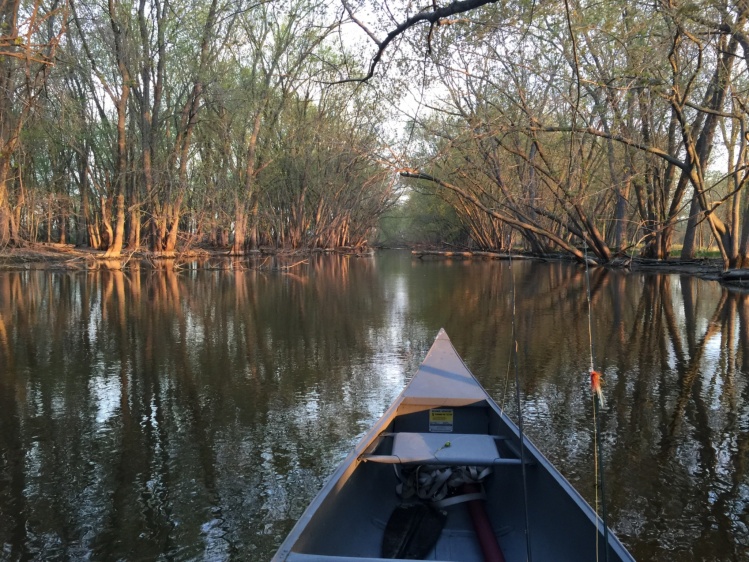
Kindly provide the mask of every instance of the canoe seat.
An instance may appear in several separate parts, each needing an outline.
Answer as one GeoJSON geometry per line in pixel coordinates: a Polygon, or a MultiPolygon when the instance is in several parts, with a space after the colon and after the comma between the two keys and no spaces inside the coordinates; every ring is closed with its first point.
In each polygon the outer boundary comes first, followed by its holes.
{"type": "Polygon", "coordinates": [[[362,459],[367,461],[394,464],[447,465],[461,465],[484,466],[503,464],[520,464],[519,458],[503,458],[497,449],[495,436],[484,434],[420,433],[398,432],[392,435],[393,441],[391,454],[387,455],[371,454],[362,455],[362,459]]]}

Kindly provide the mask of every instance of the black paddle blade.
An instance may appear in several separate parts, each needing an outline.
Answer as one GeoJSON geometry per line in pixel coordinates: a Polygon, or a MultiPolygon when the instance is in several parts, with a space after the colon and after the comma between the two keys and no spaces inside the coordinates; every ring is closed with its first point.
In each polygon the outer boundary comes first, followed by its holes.
{"type": "Polygon", "coordinates": [[[424,504],[403,504],[395,508],[386,525],[382,546],[382,557],[392,559],[396,558],[405,559],[423,559],[432,549],[438,540],[446,521],[446,513],[438,511],[424,504]]]}

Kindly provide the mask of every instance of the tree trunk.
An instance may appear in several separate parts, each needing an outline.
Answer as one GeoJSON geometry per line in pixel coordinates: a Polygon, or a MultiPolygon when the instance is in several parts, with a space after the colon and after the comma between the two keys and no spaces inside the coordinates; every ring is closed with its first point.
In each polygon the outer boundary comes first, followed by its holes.
{"type": "Polygon", "coordinates": [[[249,239],[247,242],[250,250],[255,250],[258,248],[259,234],[259,226],[258,222],[259,216],[259,205],[257,197],[253,197],[254,201],[250,212],[249,231],[249,239]]]}
{"type": "Polygon", "coordinates": [[[53,207],[52,197],[51,196],[46,200],[48,201],[47,206],[47,216],[46,241],[48,244],[52,242],[53,218],[53,211],[52,207],[53,207]]]}
{"type": "Polygon", "coordinates": [[[11,229],[12,215],[8,199],[8,185],[10,182],[10,164],[9,155],[0,154],[0,248],[12,242],[11,229]]]}
{"type": "Polygon", "coordinates": [[[129,213],[129,223],[128,240],[127,245],[129,250],[133,251],[139,249],[141,242],[141,212],[134,204],[129,213]]]}
{"type": "Polygon", "coordinates": [[[108,258],[119,257],[124,243],[125,209],[124,198],[127,188],[127,162],[128,158],[127,147],[127,113],[128,101],[131,89],[131,76],[125,60],[125,41],[127,37],[122,25],[118,21],[117,9],[121,4],[114,5],[116,0],[108,0],[108,7],[111,27],[113,34],[116,60],[121,82],[119,98],[116,98],[117,120],[117,140],[115,180],[116,222],[114,237],[105,255],[108,258]]]}
{"type": "Polygon", "coordinates": [[[619,251],[623,248],[625,239],[626,227],[625,222],[629,196],[631,188],[631,177],[628,172],[621,187],[617,181],[616,192],[616,203],[614,215],[614,221],[611,238],[614,250],[619,251]]]}
{"type": "Polygon", "coordinates": [[[696,252],[696,238],[698,227],[702,220],[703,216],[702,210],[697,196],[693,196],[690,207],[687,225],[681,255],[681,260],[690,260],[695,258],[696,252]]]}
{"type": "Polygon", "coordinates": [[[116,226],[114,232],[114,240],[105,253],[105,258],[113,258],[120,257],[124,239],[125,214],[124,195],[119,194],[116,199],[116,226]]]}
{"type": "MultiPolygon", "coordinates": [[[[696,142],[686,123],[681,100],[675,96],[672,100],[672,107],[677,111],[682,129],[682,136],[687,156],[688,169],[684,170],[683,175],[686,175],[694,190],[694,197],[699,199],[699,205],[705,212],[706,219],[723,258],[724,269],[729,268],[732,258],[728,252],[732,244],[731,238],[735,235],[730,226],[722,222],[712,210],[707,197],[704,172],[710,156],[719,118],[716,113],[708,113],[696,142]]],[[[730,83],[730,77],[738,41],[733,35],[727,45],[726,39],[723,35],[720,39],[721,55],[705,95],[705,107],[718,111],[722,108],[730,83]]]]}
{"type": "Polygon", "coordinates": [[[93,242],[90,236],[91,228],[90,205],[89,200],[88,177],[88,146],[84,146],[84,153],[79,162],[79,188],[81,200],[81,211],[78,223],[78,234],[77,245],[82,246],[87,244],[93,248],[93,242]]]}
{"type": "Polygon", "coordinates": [[[745,268],[749,267],[749,200],[745,204],[743,212],[743,220],[741,234],[741,239],[738,253],[736,257],[736,263],[734,267],[739,268],[745,268]]]}
{"type": "Polygon", "coordinates": [[[235,212],[235,222],[234,239],[232,247],[230,251],[230,255],[235,256],[240,256],[245,254],[245,240],[247,221],[246,215],[240,205],[240,201],[237,201],[237,208],[235,212]]]}
{"type": "Polygon", "coordinates": [[[60,213],[58,217],[59,225],[59,244],[67,244],[67,222],[68,218],[67,213],[67,209],[63,206],[60,213]]]}
{"type": "Polygon", "coordinates": [[[108,206],[108,202],[102,198],[101,203],[101,221],[100,230],[101,234],[100,239],[100,248],[106,250],[113,244],[114,238],[114,234],[110,218],[110,210],[108,206]]]}
{"type": "Polygon", "coordinates": [[[90,248],[97,250],[101,249],[101,239],[98,226],[97,224],[92,222],[87,225],[88,243],[90,248]]]}
{"type": "Polygon", "coordinates": [[[168,232],[164,250],[166,256],[170,257],[173,256],[176,250],[179,228],[181,202],[182,200],[181,195],[174,204],[172,208],[171,224],[168,232]]]}

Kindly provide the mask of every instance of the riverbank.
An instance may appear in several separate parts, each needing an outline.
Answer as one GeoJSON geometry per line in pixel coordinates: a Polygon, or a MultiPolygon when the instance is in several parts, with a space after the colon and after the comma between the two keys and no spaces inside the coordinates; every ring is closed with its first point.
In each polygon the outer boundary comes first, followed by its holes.
{"type": "MultiPolygon", "coordinates": [[[[68,270],[124,269],[137,264],[156,267],[160,264],[181,265],[188,263],[198,263],[197,268],[218,269],[230,268],[221,266],[221,262],[228,264],[229,260],[253,262],[253,266],[264,267],[265,261],[272,257],[282,260],[296,263],[308,256],[317,253],[343,254],[358,257],[372,256],[373,250],[356,248],[341,248],[326,250],[277,250],[266,248],[240,256],[229,256],[227,250],[219,250],[204,248],[193,248],[187,251],[177,253],[170,258],[158,257],[146,251],[129,252],[124,250],[121,256],[114,258],[105,258],[105,252],[88,248],[77,247],[71,244],[45,243],[33,243],[17,248],[5,248],[0,251],[0,271],[15,270],[57,269],[68,270]]],[[[283,264],[277,267],[287,268],[289,264],[283,264]]]]}
{"type": "MultiPolygon", "coordinates": [[[[232,259],[258,261],[272,256],[298,259],[314,252],[308,251],[275,251],[267,249],[245,256],[231,258],[225,250],[198,248],[179,253],[174,258],[167,260],[155,258],[146,252],[125,252],[118,258],[105,258],[104,252],[75,246],[71,244],[37,243],[18,248],[6,248],[0,251],[0,270],[41,269],[87,270],[94,269],[122,269],[137,264],[153,265],[166,262],[181,264],[198,261],[198,267],[216,268],[216,261],[232,259]]],[[[634,271],[648,271],[689,275],[705,279],[719,281],[722,268],[721,259],[705,258],[686,261],[677,259],[667,260],[651,260],[639,258],[633,258],[617,264],[613,267],[634,271]]],[[[519,254],[511,256],[505,253],[479,252],[458,252],[430,250],[414,250],[411,255],[419,259],[511,259],[530,259],[543,261],[570,260],[568,256],[554,255],[541,257],[519,254]]],[[[359,252],[344,248],[326,252],[368,257],[369,252],[359,252]]]]}
{"type": "MultiPolygon", "coordinates": [[[[721,280],[722,262],[719,258],[703,258],[691,260],[681,260],[677,258],[669,260],[656,260],[633,257],[634,258],[620,259],[607,266],[612,268],[633,271],[649,271],[661,273],[670,273],[691,275],[710,280],[721,280]]],[[[480,251],[449,251],[421,249],[411,251],[413,258],[424,260],[436,260],[440,259],[459,260],[479,260],[488,259],[507,260],[511,259],[524,260],[553,261],[572,261],[568,255],[560,255],[535,256],[524,254],[514,254],[480,251]]]]}

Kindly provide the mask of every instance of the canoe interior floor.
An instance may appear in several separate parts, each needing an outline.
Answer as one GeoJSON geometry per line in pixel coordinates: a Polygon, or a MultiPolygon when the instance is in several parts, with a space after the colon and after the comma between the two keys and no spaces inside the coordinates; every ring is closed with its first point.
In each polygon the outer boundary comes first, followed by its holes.
{"type": "MultiPolygon", "coordinates": [[[[448,515],[446,526],[442,531],[434,549],[423,559],[438,561],[485,562],[475,532],[470,526],[471,525],[465,506],[457,505],[447,509],[448,515]]],[[[496,536],[506,560],[524,560],[525,554],[525,538],[522,529],[510,528],[494,529],[496,536]]],[[[381,520],[372,520],[373,527],[372,532],[376,535],[381,535],[385,527],[385,522],[381,520]]]]}

